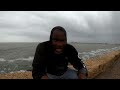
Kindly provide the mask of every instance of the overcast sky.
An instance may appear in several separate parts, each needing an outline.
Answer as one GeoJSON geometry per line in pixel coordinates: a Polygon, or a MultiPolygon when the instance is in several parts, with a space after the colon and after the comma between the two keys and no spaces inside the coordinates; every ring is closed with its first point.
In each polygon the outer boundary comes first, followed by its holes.
{"type": "Polygon", "coordinates": [[[0,11],[0,42],[40,42],[44,41],[49,40],[50,33],[51,29],[55,26],[62,26],[66,29],[68,41],[74,41],[90,43],[120,43],[120,12],[118,11],[0,11]]]}

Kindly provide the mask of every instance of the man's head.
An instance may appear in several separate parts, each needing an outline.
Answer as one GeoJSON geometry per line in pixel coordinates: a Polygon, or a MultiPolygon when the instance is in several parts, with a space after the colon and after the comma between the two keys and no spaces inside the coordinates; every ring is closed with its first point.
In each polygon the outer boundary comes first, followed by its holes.
{"type": "Polygon", "coordinates": [[[58,54],[62,53],[65,45],[66,45],[67,41],[67,36],[66,32],[64,28],[60,26],[58,26],[54,27],[51,31],[50,37],[50,41],[52,44],[54,48],[54,52],[57,54],[58,54]]]}

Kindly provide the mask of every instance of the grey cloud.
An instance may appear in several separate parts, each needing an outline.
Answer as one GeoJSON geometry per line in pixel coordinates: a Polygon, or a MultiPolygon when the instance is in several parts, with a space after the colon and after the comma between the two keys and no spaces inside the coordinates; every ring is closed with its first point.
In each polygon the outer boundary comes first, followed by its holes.
{"type": "Polygon", "coordinates": [[[3,38],[0,38],[0,41],[7,40],[5,41],[22,41],[23,38],[27,38],[23,40],[26,42],[29,41],[41,41],[48,40],[50,32],[53,27],[58,25],[62,26],[66,29],[68,36],[68,41],[90,42],[101,42],[106,43],[104,42],[112,43],[110,42],[116,43],[120,43],[119,39],[120,33],[119,27],[120,29],[120,12],[102,11],[103,12],[87,11],[75,11],[71,12],[65,11],[17,11],[13,12],[1,11],[0,14],[0,29],[1,31],[0,36],[3,38]],[[14,40],[14,38],[11,40],[12,36],[18,38],[14,40]],[[5,40],[6,36],[8,36],[7,39],[6,38],[5,40]]]}

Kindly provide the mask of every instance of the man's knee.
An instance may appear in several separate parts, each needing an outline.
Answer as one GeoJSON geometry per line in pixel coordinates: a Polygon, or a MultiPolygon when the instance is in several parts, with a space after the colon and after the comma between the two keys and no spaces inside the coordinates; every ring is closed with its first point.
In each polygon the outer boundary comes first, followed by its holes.
{"type": "Polygon", "coordinates": [[[73,70],[75,69],[68,68],[68,69],[65,74],[67,75],[65,75],[67,79],[78,79],[77,71],[73,70]]]}

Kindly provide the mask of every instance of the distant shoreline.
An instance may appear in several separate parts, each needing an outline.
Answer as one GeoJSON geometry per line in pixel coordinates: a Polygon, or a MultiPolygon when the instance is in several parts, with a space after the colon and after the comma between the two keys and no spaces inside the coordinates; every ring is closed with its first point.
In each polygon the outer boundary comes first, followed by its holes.
{"type": "MultiPolygon", "coordinates": [[[[71,43],[84,44],[109,44],[113,45],[111,44],[116,45],[120,45],[119,43],[94,43],[90,42],[92,43],[89,43],[85,42],[87,43],[83,42],[69,42],[67,43],[71,43]]],[[[42,43],[40,42],[0,42],[1,43],[42,43]]],[[[43,42],[44,42],[44,41],[43,40],[43,42]]]]}

